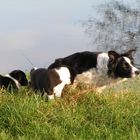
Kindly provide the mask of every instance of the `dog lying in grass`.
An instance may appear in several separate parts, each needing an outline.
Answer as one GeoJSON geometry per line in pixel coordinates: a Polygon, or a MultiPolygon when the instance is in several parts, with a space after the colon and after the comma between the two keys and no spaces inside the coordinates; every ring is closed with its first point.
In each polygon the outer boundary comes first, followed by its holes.
{"type": "Polygon", "coordinates": [[[15,70],[6,75],[5,76],[1,75],[0,76],[0,88],[4,88],[10,90],[14,89],[18,89],[21,87],[19,86],[24,86],[28,85],[28,81],[26,77],[26,75],[23,71],[19,70],[15,70]]]}
{"type": "Polygon", "coordinates": [[[87,51],[75,53],[71,55],[67,56],[63,58],[56,59],[54,63],[53,63],[47,68],[50,69],[59,67],[64,66],[71,68],[74,72],[76,76],[79,74],[85,74],[86,72],[90,73],[96,69],[97,73],[98,73],[101,75],[106,75],[110,77],[110,76],[116,78],[120,77],[123,78],[127,78],[136,77],[140,72],[134,65],[134,60],[132,54],[132,53],[136,51],[136,49],[132,49],[124,53],[120,54],[115,51],[108,51],[107,53],[103,52],[91,52],[87,51]]]}
{"type": "Polygon", "coordinates": [[[118,79],[125,78],[129,78],[136,77],[139,75],[140,71],[135,67],[134,62],[133,54],[136,50],[137,49],[133,49],[129,50],[124,53],[119,53],[115,51],[101,52],[88,52],[90,51],[79,52],[72,54],[63,58],[56,59],[48,68],[48,69],[52,69],[63,66],[70,67],[73,71],[75,75],[74,83],[78,83],[78,82],[82,83],[91,84],[98,87],[105,87],[104,85],[110,84],[111,79],[115,79],[116,80],[112,80],[117,82],[118,79]]]}

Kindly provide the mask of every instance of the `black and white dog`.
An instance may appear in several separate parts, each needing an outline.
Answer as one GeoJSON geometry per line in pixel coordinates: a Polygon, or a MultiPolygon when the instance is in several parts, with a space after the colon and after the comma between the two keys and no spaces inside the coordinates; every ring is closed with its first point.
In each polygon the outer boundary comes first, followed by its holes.
{"type": "Polygon", "coordinates": [[[116,53],[118,52],[112,51],[107,52],[109,53],[95,52],[87,52],[89,51],[83,52],[79,52],[63,58],[57,59],[56,59],[54,63],[49,66],[48,69],[42,68],[36,69],[32,69],[30,73],[31,83],[31,87],[35,90],[39,90],[44,93],[45,91],[47,94],[49,99],[54,99],[54,96],[59,97],[60,97],[63,89],[66,84],[71,84],[74,82],[75,78],[78,74],[81,74],[86,72],[92,69],[96,69],[98,73],[110,76],[117,77],[127,78],[136,76],[139,74],[139,70],[133,65],[133,61],[132,52],[136,50],[129,50],[128,52],[121,54],[116,53]]]}
{"type": "Polygon", "coordinates": [[[24,72],[20,70],[15,70],[6,75],[5,76],[1,75],[0,76],[0,88],[5,88],[11,90],[13,88],[14,89],[18,89],[21,87],[19,86],[24,86],[28,85],[28,81],[24,72]]]}
{"type": "Polygon", "coordinates": [[[38,90],[43,93],[42,94],[43,96],[45,92],[48,96],[48,99],[54,99],[54,97],[61,97],[62,91],[65,85],[67,85],[71,84],[74,80],[74,75],[72,71],[67,67],[65,67],[61,66],[63,67],[52,68],[54,69],[38,68],[39,69],[34,68],[31,70],[30,75],[30,82],[31,86],[34,90],[38,90]]]}
{"type": "Polygon", "coordinates": [[[56,59],[54,63],[49,66],[48,69],[56,68],[59,67],[64,66],[69,67],[73,70],[75,75],[81,74],[90,70],[94,68],[95,69],[96,67],[97,73],[110,76],[117,77],[128,78],[137,76],[140,73],[138,69],[134,66],[132,54],[132,53],[137,50],[133,49],[126,52],[127,53],[120,54],[114,51],[110,51],[106,53],[102,52],[91,52],[87,51],[75,53],[66,57],[62,58],[56,59]]]}

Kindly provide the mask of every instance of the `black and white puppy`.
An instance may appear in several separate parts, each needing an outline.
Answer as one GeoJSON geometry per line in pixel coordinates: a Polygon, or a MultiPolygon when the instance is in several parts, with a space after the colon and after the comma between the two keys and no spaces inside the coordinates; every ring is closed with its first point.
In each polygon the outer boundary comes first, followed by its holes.
{"type": "Polygon", "coordinates": [[[8,74],[4,76],[2,75],[0,75],[0,86],[1,88],[5,88],[11,90],[13,88],[14,89],[18,89],[21,87],[19,86],[24,86],[28,85],[28,81],[24,72],[20,70],[15,70],[13,71],[8,74]]]}
{"type": "Polygon", "coordinates": [[[117,52],[111,51],[109,52],[109,56],[108,71],[108,75],[111,75],[115,77],[128,78],[130,78],[138,76],[140,73],[139,69],[135,67],[134,62],[134,60],[132,54],[135,50],[136,52],[136,49],[133,49],[128,51],[125,53],[121,54],[115,53],[117,52]]]}
{"type": "Polygon", "coordinates": [[[64,66],[69,67],[74,70],[75,75],[76,75],[91,71],[91,69],[96,69],[97,73],[110,76],[117,77],[128,78],[137,76],[139,74],[139,70],[134,66],[133,61],[132,53],[136,50],[134,49],[127,51],[126,53],[120,54],[114,51],[110,51],[106,53],[102,52],[91,52],[87,51],[75,53],[66,57],[62,58],[56,59],[54,63],[53,63],[47,68],[50,69],[60,67],[63,65],[64,66]]]}
{"type": "Polygon", "coordinates": [[[44,95],[44,93],[47,93],[48,97],[48,99],[54,99],[54,97],[61,97],[62,91],[65,85],[68,85],[72,83],[74,79],[74,76],[72,72],[69,68],[65,67],[61,66],[63,67],[60,67],[52,69],[40,68],[36,69],[32,69],[30,73],[30,82],[31,86],[34,90],[38,90],[42,92],[43,94],[41,95],[44,95]]]}

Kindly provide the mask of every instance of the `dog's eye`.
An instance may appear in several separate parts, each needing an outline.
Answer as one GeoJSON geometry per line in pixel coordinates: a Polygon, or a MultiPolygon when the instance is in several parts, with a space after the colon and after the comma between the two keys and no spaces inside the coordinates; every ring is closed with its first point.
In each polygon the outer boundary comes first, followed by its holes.
{"type": "Polygon", "coordinates": [[[124,65],[125,68],[128,68],[129,66],[129,64],[125,62],[124,65]]]}
{"type": "Polygon", "coordinates": [[[131,64],[134,65],[134,61],[131,61],[131,64]]]}

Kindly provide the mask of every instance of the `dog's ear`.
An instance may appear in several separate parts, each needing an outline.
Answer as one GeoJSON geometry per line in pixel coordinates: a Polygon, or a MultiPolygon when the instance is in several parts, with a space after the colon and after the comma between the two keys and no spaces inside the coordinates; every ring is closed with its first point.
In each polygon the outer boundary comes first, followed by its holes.
{"type": "Polygon", "coordinates": [[[61,58],[59,58],[55,60],[55,64],[58,66],[62,66],[63,64],[63,59],[61,58]]]}
{"type": "Polygon", "coordinates": [[[57,58],[59,59],[55,59],[54,63],[53,63],[47,68],[50,69],[60,67],[63,65],[63,58],[57,58]]]}
{"type": "Polygon", "coordinates": [[[11,72],[10,71],[9,75],[14,78],[17,79],[15,78],[19,77],[19,70],[15,70],[11,72]]]}
{"type": "Polygon", "coordinates": [[[108,56],[109,54],[110,61],[115,62],[120,56],[117,52],[113,51],[108,51],[108,56]]]}
{"type": "Polygon", "coordinates": [[[55,63],[62,63],[63,59],[61,58],[57,58],[59,59],[55,59],[55,63]]]}
{"type": "Polygon", "coordinates": [[[133,59],[133,55],[137,50],[137,48],[133,48],[135,49],[131,49],[126,52],[122,54],[121,55],[121,56],[125,56],[131,59],[133,59]]]}
{"type": "Polygon", "coordinates": [[[9,74],[9,75],[17,80],[18,80],[18,81],[22,86],[22,82],[24,82],[26,85],[28,81],[27,80],[26,75],[23,71],[19,70],[15,70],[10,73],[9,74]]]}

